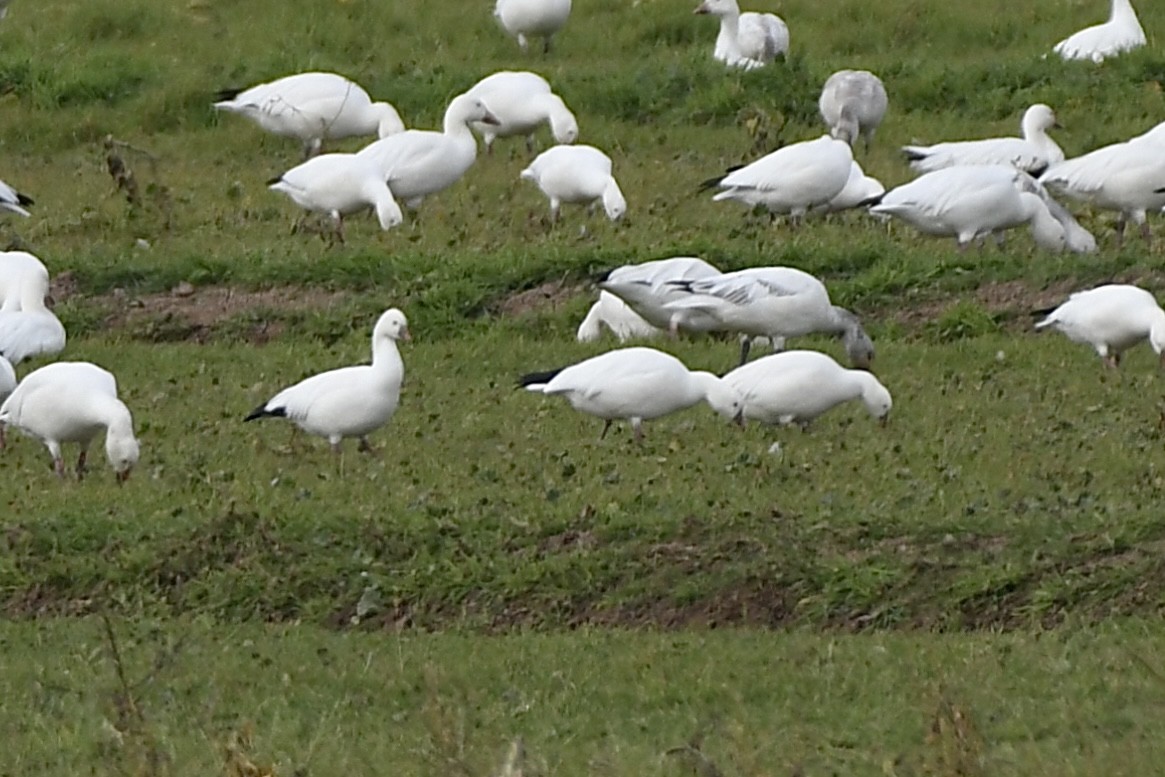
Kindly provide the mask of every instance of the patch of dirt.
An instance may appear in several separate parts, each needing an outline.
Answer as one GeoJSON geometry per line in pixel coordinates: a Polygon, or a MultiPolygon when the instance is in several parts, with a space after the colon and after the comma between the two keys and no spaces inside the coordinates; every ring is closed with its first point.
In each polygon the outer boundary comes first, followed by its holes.
{"type": "MultiPolygon", "coordinates": [[[[345,302],[351,297],[347,292],[331,291],[308,287],[285,286],[259,290],[247,290],[226,286],[195,287],[187,283],[182,283],[167,292],[132,296],[120,288],[99,297],[89,298],[86,302],[102,315],[106,329],[124,329],[139,332],[165,340],[186,340],[204,343],[220,326],[251,314],[274,311],[281,313],[325,310],[345,302]]],[[[240,334],[252,342],[261,343],[279,336],[283,330],[282,321],[273,320],[255,320],[240,334]]],[[[57,303],[77,294],[77,283],[70,273],[62,273],[55,278],[50,292],[57,303]]]]}
{"type": "Polygon", "coordinates": [[[579,283],[559,280],[546,282],[536,287],[509,295],[495,304],[492,308],[496,313],[506,316],[517,316],[532,312],[538,312],[556,309],[568,300],[581,293],[583,286],[579,283]]]}

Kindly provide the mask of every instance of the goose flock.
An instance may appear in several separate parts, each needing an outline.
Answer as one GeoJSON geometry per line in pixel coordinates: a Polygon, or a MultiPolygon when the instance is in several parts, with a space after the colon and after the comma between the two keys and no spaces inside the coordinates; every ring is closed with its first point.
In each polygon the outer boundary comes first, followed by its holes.
{"type": "MultiPolygon", "coordinates": [[[[580,362],[522,375],[517,384],[531,392],[564,397],[575,410],[604,420],[602,437],[615,420],[629,421],[636,441],[643,439],[643,423],[703,402],[727,420],[804,426],[837,405],[856,400],[884,424],[893,406],[890,390],[874,373],[875,346],[858,314],[834,304],[824,280],[792,266],[762,266],[723,271],[698,256],[677,256],[612,268],[597,281],[598,297],[575,332],[579,342],[596,342],[609,331],[622,346],[580,362]],[[722,376],[690,367],[663,350],[627,342],[711,333],[740,338],[739,366],[722,376]],[[839,337],[850,366],[814,350],[784,350],[788,340],[814,334],[839,337]],[[766,343],[775,353],[749,361],[754,343],[766,343]]],[[[731,201],[789,218],[790,225],[805,230],[824,214],[858,208],[876,219],[901,221],[924,235],[954,238],[960,251],[1025,226],[1040,250],[1090,253],[1098,243],[1058,197],[1117,212],[1117,242],[1129,220],[1150,240],[1148,216],[1165,208],[1165,121],[1132,138],[1069,159],[1049,132],[1059,127],[1053,107],[1037,102],[1022,115],[1022,136],[978,138],[902,146],[903,161],[918,177],[890,189],[864,172],[853,150],[860,140],[867,156],[892,101],[882,79],[867,70],[842,69],[825,80],[817,103],[825,134],[796,140],[701,184],[715,202],[731,201]]],[[[344,218],[371,210],[383,231],[400,227],[429,198],[461,182],[478,161],[478,135],[489,155],[497,139],[524,138],[529,161],[518,179],[534,183],[548,200],[552,224],[566,204],[598,209],[617,222],[629,209],[609,154],[585,140],[577,114],[543,76],[529,71],[503,70],[487,75],[448,102],[440,130],[408,128],[396,108],[337,72],[303,72],[246,88],[221,90],[212,103],[217,111],[242,115],[267,132],[299,141],[305,158],[267,183],[304,211],[331,218],[336,242],[345,241],[344,218]],[[373,138],[355,152],[325,151],[325,145],[353,136],[373,138]],[[555,144],[535,155],[535,136],[546,126],[555,144]]],[[[17,376],[25,361],[56,358],[67,346],[66,330],[48,306],[49,272],[39,258],[25,251],[0,252],[0,449],[9,425],[43,441],[61,478],[66,474],[62,444],[78,443],[77,476],[84,474],[89,444],[104,432],[106,456],[119,484],[127,479],[141,451],[114,375],[90,362],[51,362],[17,376]]],[[[374,322],[370,364],[331,369],[288,386],[242,419],[283,418],[341,451],[347,437],[369,451],[368,436],[389,422],[397,409],[405,369],[397,343],[411,339],[405,312],[390,307],[374,322]]],[[[1128,285],[1110,284],[1076,293],[1035,325],[1089,345],[1114,369],[1124,351],[1144,340],[1165,361],[1165,313],[1150,292],[1128,285]]],[[[736,0],[704,0],[693,10],[720,22],[711,55],[728,68],[776,68],[789,49],[789,26],[773,13],[742,12],[736,0]]],[[[1145,44],[1145,36],[1129,0],[1113,0],[1109,21],[1069,36],[1052,50],[1064,59],[1099,62],[1145,44]]],[[[544,54],[567,28],[572,0],[498,0],[493,15],[523,50],[540,40],[544,54]]],[[[27,218],[34,200],[0,181],[0,211],[27,218]]]]}

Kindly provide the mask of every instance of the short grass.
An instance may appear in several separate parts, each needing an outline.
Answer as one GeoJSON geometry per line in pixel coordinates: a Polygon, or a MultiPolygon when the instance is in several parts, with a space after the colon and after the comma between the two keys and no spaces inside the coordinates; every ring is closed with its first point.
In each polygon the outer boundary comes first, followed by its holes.
{"type": "Polygon", "coordinates": [[[498,774],[787,775],[1137,775],[1154,773],[1165,754],[1156,722],[1165,687],[1159,659],[1160,623],[1123,622],[1097,628],[1031,634],[948,636],[920,634],[832,635],[719,631],[696,634],[596,631],[490,638],[416,634],[338,634],[300,626],[269,628],[190,622],[113,622],[113,642],[100,620],[86,619],[0,626],[6,774],[82,773],[99,775],[452,774],[475,777],[498,774]],[[512,773],[503,770],[512,743],[520,739],[525,751],[512,773]]]}

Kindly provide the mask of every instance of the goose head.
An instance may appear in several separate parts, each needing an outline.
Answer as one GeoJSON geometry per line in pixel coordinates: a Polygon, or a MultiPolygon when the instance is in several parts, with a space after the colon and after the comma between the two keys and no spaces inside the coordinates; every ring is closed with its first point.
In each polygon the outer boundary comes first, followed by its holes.
{"type": "Polygon", "coordinates": [[[133,468],[139,460],[140,447],[132,429],[132,421],[127,410],[124,418],[120,418],[108,427],[105,442],[105,450],[108,461],[114,470],[116,481],[120,484],[128,480],[133,468]]]}
{"type": "Polygon", "coordinates": [[[373,342],[382,339],[394,341],[400,340],[407,341],[411,340],[407,319],[401,310],[393,308],[384,312],[378,320],[373,331],[373,342]]]}
{"type": "Polygon", "coordinates": [[[1149,339],[1150,345],[1159,358],[1161,366],[1165,370],[1165,313],[1161,313],[1150,329],[1149,339]]]}
{"type": "Polygon", "coordinates": [[[548,116],[552,135],[557,143],[569,145],[578,140],[579,129],[576,117],[567,107],[562,99],[556,95],[550,95],[548,116]]]}
{"type": "Polygon", "coordinates": [[[455,125],[468,125],[473,122],[478,122],[489,125],[497,126],[501,124],[498,118],[489,110],[484,101],[477,97],[467,94],[462,94],[452,100],[447,109],[444,122],[446,132],[450,131],[451,127],[455,125]]]}
{"type": "Polygon", "coordinates": [[[622,218],[626,211],[627,203],[615,179],[612,176],[603,192],[602,197],[602,201],[605,212],[611,221],[616,221],[622,218]]]}
{"type": "Polygon", "coordinates": [[[1061,127],[1056,118],[1054,111],[1045,104],[1034,104],[1027,109],[1022,120],[1022,131],[1025,138],[1030,139],[1035,136],[1046,133],[1048,129],[1061,127]]]}
{"type": "Polygon", "coordinates": [[[888,422],[889,415],[893,404],[891,394],[881,382],[870,373],[866,372],[858,372],[859,378],[862,382],[862,388],[861,399],[870,415],[877,419],[884,425],[888,422]]]}
{"type": "Polygon", "coordinates": [[[694,372],[690,375],[703,392],[705,400],[714,411],[721,416],[739,425],[744,426],[744,403],[742,398],[735,388],[721,378],[709,372],[694,372]]]}
{"type": "Polygon", "coordinates": [[[694,9],[693,14],[706,14],[720,17],[740,15],[740,9],[736,0],[704,0],[701,4],[694,9]]]}

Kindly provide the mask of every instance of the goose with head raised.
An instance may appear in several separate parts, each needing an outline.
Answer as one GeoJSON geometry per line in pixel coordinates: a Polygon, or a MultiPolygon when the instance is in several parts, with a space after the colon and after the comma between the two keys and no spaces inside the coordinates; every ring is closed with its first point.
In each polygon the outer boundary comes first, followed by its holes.
{"type": "Polygon", "coordinates": [[[80,451],[76,467],[77,477],[82,477],[85,471],[88,446],[101,431],[105,431],[105,452],[119,484],[126,480],[139,457],[139,444],[134,434],[132,414],[119,398],[116,379],[111,373],[89,362],[55,362],[28,373],[0,407],[0,425],[9,425],[41,440],[52,454],[56,474],[64,478],[65,468],[61,446],[65,443],[79,443],[80,451]]]}
{"type": "Polygon", "coordinates": [[[461,179],[476,160],[477,142],[469,126],[476,121],[495,126],[499,122],[481,98],[463,93],[452,100],[445,111],[442,131],[409,130],[374,142],[357,152],[357,157],[374,162],[396,200],[405,202],[410,208],[417,208],[425,197],[448,188],[461,179]]]}
{"type": "Polygon", "coordinates": [[[715,59],[733,67],[739,67],[749,70],[764,66],[772,62],[777,56],[786,55],[789,47],[789,31],[784,21],[774,14],[749,12],[742,13],[736,0],[704,0],[692,13],[712,15],[718,18],[720,25],[713,55],[715,59]]]}
{"type": "Polygon", "coordinates": [[[1027,109],[1022,120],[1022,138],[1007,137],[945,142],[929,146],[910,145],[901,148],[914,172],[925,173],[955,166],[978,165],[1010,165],[1036,176],[1052,165],[1064,159],[1064,153],[1056,142],[1047,134],[1047,130],[1059,126],[1054,111],[1046,104],[1034,104],[1027,109]]]}
{"type": "Polygon", "coordinates": [[[249,413],[243,420],[250,421],[266,417],[286,418],[308,433],[326,438],[336,453],[341,453],[341,443],[344,438],[358,438],[360,451],[370,451],[367,435],[386,424],[397,410],[403,375],[403,363],[397,345],[397,341],[410,339],[406,316],[394,307],[384,312],[377,321],[372,334],[372,363],[336,369],[314,375],[284,389],[249,413]]]}
{"type": "Polygon", "coordinates": [[[1146,37],[1130,0],[1111,0],[1110,18],[1104,23],[1086,28],[1057,43],[1052,49],[1065,60],[1090,60],[1096,63],[1102,63],[1105,59],[1145,45],[1146,37]]]}
{"type": "Polygon", "coordinates": [[[346,77],[331,72],[307,72],[287,76],[245,89],[225,89],[218,93],[214,105],[216,109],[244,116],[268,131],[281,136],[296,138],[303,144],[305,158],[320,152],[325,141],[376,133],[381,139],[404,131],[404,125],[396,109],[388,102],[373,102],[364,89],[346,77]]]}
{"type": "Polygon", "coordinates": [[[685,409],[705,400],[722,417],[740,421],[741,407],[740,398],[715,375],[709,372],[691,371],[676,357],[651,348],[631,347],[608,352],[565,368],[522,375],[518,384],[530,391],[565,397],[576,410],[603,419],[605,423],[600,439],[605,435],[614,420],[623,419],[630,421],[637,441],[642,441],[642,422],[685,409]]]}

